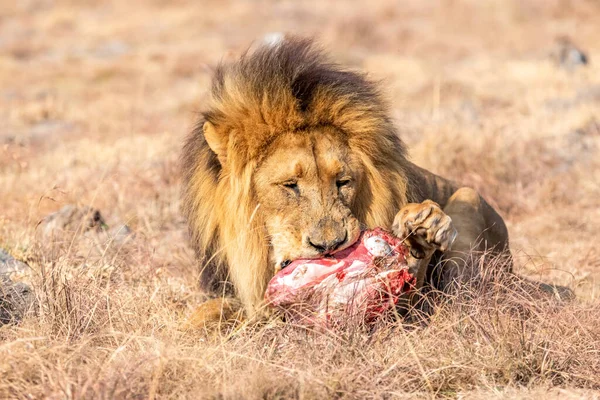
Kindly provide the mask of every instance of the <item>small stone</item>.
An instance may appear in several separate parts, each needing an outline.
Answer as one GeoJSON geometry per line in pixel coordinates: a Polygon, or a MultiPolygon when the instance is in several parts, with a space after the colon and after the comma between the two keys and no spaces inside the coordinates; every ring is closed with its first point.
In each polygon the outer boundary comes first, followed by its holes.
{"type": "Polygon", "coordinates": [[[111,228],[108,232],[113,239],[116,243],[124,243],[134,237],[134,234],[130,228],[126,225],[121,225],[111,228]]]}
{"type": "Polygon", "coordinates": [[[9,278],[14,274],[20,274],[18,275],[26,274],[30,272],[30,267],[25,263],[17,260],[13,257],[5,250],[0,248],[0,276],[5,276],[9,278]]]}
{"type": "Polygon", "coordinates": [[[99,231],[107,226],[99,210],[86,206],[79,207],[74,205],[66,205],[58,211],[45,217],[41,224],[40,229],[41,234],[46,240],[55,237],[60,236],[65,233],[85,232],[91,230],[99,231]]]}
{"type": "Polygon", "coordinates": [[[15,323],[20,322],[35,300],[35,296],[30,286],[22,282],[13,283],[12,281],[6,281],[4,282],[0,282],[0,325],[11,323],[15,323]]]}
{"type": "Polygon", "coordinates": [[[43,219],[37,231],[40,246],[49,257],[55,257],[65,251],[69,251],[73,255],[89,261],[107,256],[116,252],[122,255],[127,253],[127,245],[131,242],[135,235],[129,227],[118,220],[108,225],[99,210],[88,206],[66,205],[58,211],[49,215],[43,219]]]}
{"type": "Polygon", "coordinates": [[[17,260],[4,250],[0,248],[0,325],[19,322],[30,308],[35,299],[34,293],[29,285],[23,282],[14,282],[12,278],[13,276],[26,274],[30,272],[30,267],[26,264],[17,260]]]}
{"type": "Polygon", "coordinates": [[[284,34],[280,32],[270,32],[272,33],[265,34],[262,39],[263,43],[264,43],[270,46],[275,46],[282,42],[282,41],[286,39],[284,34]]]}
{"type": "Polygon", "coordinates": [[[552,53],[552,57],[558,66],[567,70],[571,71],[579,67],[587,65],[589,62],[588,56],[567,37],[561,37],[557,39],[556,47],[552,53]]]}
{"type": "Polygon", "coordinates": [[[96,230],[91,230],[84,233],[83,237],[90,240],[94,243],[103,247],[109,244],[117,245],[121,245],[126,243],[131,240],[134,236],[134,234],[130,228],[126,225],[121,224],[108,229],[96,230]]]}

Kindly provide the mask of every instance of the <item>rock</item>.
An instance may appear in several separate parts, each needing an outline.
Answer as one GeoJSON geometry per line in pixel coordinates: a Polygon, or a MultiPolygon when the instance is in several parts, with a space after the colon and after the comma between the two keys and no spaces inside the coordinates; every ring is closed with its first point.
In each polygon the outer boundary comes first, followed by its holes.
{"type": "Polygon", "coordinates": [[[66,233],[86,232],[91,230],[100,231],[106,228],[106,224],[99,210],[86,206],[79,207],[74,205],[66,205],[58,211],[47,216],[41,223],[39,228],[41,234],[44,239],[49,239],[59,237],[66,233]]]}
{"type": "Polygon", "coordinates": [[[58,211],[51,214],[41,221],[37,234],[40,245],[48,257],[55,257],[67,250],[71,254],[87,260],[96,259],[118,253],[123,257],[127,252],[127,246],[123,246],[129,243],[134,236],[130,228],[117,220],[109,226],[98,209],[87,206],[66,205],[58,211]]]}
{"type": "Polygon", "coordinates": [[[101,230],[90,230],[84,233],[83,236],[84,238],[88,239],[96,244],[101,246],[105,246],[111,244],[115,244],[119,245],[123,244],[127,242],[134,237],[134,234],[130,228],[127,225],[121,224],[115,226],[111,228],[107,227],[101,230]]]}
{"type": "Polygon", "coordinates": [[[22,319],[34,302],[35,296],[30,286],[22,282],[13,283],[12,281],[0,283],[0,325],[11,323],[16,323],[22,320],[22,319]]]}
{"type": "Polygon", "coordinates": [[[569,288],[565,286],[551,284],[547,284],[542,282],[538,282],[539,287],[542,291],[552,295],[556,300],[563,301],[571,301],[576,299],[575,293],[569,288]]]}
{"type": "Polygon", "coordinates": [[[282,41],[286,39],[284,34],[280,32],[270,32],[272,33],[265,34],[262,39],[262,41],[266,44],[271,46],[275,46],[282,42],[282,41]]]}
{"type": "Polygon", "coordinates": [[[31,269],[27,264],[16,259],[3,249],[0,248],[0,277],[5,276],[9,278],[14,274],[18,274],[20,275],[29,273],[31,269]]]}
{"type": "Polygon", "coordinates": [[[586,54],[579,48],[567,37],[561,37],[557,39],[555,50],[552,53],[552,57],[558,66],[567,70],[571,71],[577,68],[588,64],[589,60],[586,54]]]}
{"type": "Polygon", "coordinates": [[[19,275],[29,274],[31,268],[26,264],[17,260],[4,250],[0,248],[0,325],[19,322],[30,308],[35,299],[34,293],[29,285],[23,282],[14,282],[13,278],[19,275]]]}
{"type": "Polygon", "coordinates": [[[250,46],[250,52],[254,52],[259,48],[264,45],[272,47],[276,47],[279,44],[286,39],[285,34],[278,32],[272,32],[264,35],[256,42],[250,46]]]}
{"type": "Polygon", "coordinates": [[[114,241],[118,243],[124,243],[134,237],[134,233],[132,231],[127,225],[118,225],[108,230],[108,234],[112,239],[114,241]]]}

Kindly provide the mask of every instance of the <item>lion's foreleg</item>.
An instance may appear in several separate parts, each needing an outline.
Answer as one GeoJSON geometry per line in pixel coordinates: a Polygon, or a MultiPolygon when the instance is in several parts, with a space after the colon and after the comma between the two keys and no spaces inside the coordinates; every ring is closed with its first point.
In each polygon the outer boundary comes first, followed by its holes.
{"type": "MultiPolygon", "coordinates": [[[[468,282],[480,273],[480,259],[485,255],[497,255],[503,253],[508,255],[508,236],[506,228],[501,218],[474,189],[464,187],[457,190],[448,200],[443,210],[452,219],[457,235],[451,249],[445,252],[442,257],[441,270],[441,287],[447,289],[454,284],[468,282]]],[[[510,270],[510,262],[505,263],[510,270]]]]}

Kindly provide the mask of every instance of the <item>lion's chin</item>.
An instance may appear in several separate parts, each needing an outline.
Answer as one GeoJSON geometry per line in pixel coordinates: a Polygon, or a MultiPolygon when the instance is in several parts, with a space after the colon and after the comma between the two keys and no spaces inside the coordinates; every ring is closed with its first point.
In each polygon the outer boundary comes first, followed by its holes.
{"type": "Polygon", "coordinates": [[[314,253],[309,251],[309,252],[300,251],[293,255],[289,254],[285,256],[280,258],[281,261],[276,261],[274,264],[274,268],[276,273],[290,265],[294,261],[302,259],[304,260],[309,259],[316,259],[324,257],[322,254],[314,253]]]}

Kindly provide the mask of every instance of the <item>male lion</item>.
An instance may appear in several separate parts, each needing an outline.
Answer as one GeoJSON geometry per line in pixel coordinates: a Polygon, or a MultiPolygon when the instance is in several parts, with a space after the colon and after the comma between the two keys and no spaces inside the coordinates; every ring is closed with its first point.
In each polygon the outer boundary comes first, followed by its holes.
{"type": "Polygon", "coordinates": [[[363,228],[385,227],[406,241],[414,258],[429,257],[435,250],[440,273],[432,274],[433,263],[417,272],[418,286],[433,285],[446,289],[477,274],[471,251],[508,252],[508,235],[504,222],[495,210],[473,189],[461,186],[424,170],[407,160],[405,145],[399,137],[376,85],[360,74],[349,71],[329,61],[309,40],[289,38],[274,44],[261,46],[245,54],[236,62],[219,66],[216,70],[209,101],[196,127],[188,137],[183,150],[183,210],[189,224],[191,236],[202,266],[201,283],[204,289],[218,297],[200,308],[199,319],[217,317],[238,298],[248,316],[254,315],[260,310],[267,283],[274,274],[294,259],[319,257],[344,249],[354,242],[363,228]]]}

